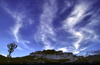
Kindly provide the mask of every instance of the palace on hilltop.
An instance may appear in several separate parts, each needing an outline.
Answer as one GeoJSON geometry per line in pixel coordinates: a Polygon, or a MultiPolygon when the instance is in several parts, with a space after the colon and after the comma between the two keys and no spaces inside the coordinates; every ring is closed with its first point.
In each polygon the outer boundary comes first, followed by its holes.
{"type": "Polygon", "coordinates": [[[74,58],[73,59],[73,54],[70,52],[64,52],[64,53],[61,51],[49,50],[44,50],[42,51],[37,51],[30,53],[30,56],[37,56],[39,58],[40,57],[50,59],[59,59],[57,60],[62,59],[68,59],[73,60],[74,58]]]}

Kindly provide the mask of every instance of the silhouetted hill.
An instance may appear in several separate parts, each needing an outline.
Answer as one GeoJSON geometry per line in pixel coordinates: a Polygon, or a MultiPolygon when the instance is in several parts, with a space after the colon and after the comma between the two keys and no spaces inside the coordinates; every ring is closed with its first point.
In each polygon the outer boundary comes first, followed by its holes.
{"type": "Polygon", "coordinates": [[[2,55],[0,55],[0,64],[3,63],[7,63],[7,58],[2,55]]]}
{"type": "MultiPolygon", "coordinates": [[[[70,59],[59,59],[61,60],[48,59],[41,57],[33,56],[29,56],[19,57],[8,59],[8,58],[1,55],[0,56],[0,64],[24,64],[28,65],[33,64],[38,64],[36,63],[41,64],[47,64],[45,65],[50,64],[63,64],[61,65],[68,63],[66,64],[71,64],[72,62],[73,65],[77,64],[75,65],[80,64],[85,64],[83,63],[91,65],[91,61],[92,59],[93,63],[98,63],[100,60],[100,55],[89,56],[85,58],[83,57],[78,58],[78,60],[70,62],[70,59]]],[[[76,55],[76,57],[77,57],[77,56],[76,55]]]]}
{"type": "Polygon", "coordinates": [[[17,64],[24,63],[28,63],[26,61],[19,58],[14,58],[8,59],[7,57],[0,55],[0,65],[3,64],[17,64]]]}
{"type": "Polygon", "coordinates": [[[0,60],[2,58],[7,58],[5,56],[1,55],[0,56],[0,60]]]}
{"type": "Polygon", "coordinates": [[[86,57],[86,58],[90,60],[94,63],[100,63],[100,54],[98,55],[93,55],[86,57]]]}

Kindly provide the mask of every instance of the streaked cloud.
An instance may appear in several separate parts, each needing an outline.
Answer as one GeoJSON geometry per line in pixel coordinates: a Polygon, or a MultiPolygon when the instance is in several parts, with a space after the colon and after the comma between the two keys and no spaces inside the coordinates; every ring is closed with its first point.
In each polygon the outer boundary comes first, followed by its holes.
{"type": "MultiPolygon", "coordinates": [[[[80,22],[81,22],[81,20],[86,16],[90,14],[86,14],[85,16],[85,12],[89,9],[90,4],[85,4],[85,2],[83,1],[79,1],[78,4],[76,4],[72,12],[68,17],[69,18],[66,18],[65,22],[64,20],[63,28],[67,31],[72,34],[74,38],[77,38],[77,40],[73,42],[72,40],[73,44],[73,45],[76,49],[72,52],[76,54],[77,53],[79,53],[80,49],[79,51],[80,45],[82,41],[83,41],[85,37],[84,35],[85,34],[81,32],[83,31],[76,31],[75,29],[75,25],[80,22]]],[[[86,49],[82,49],[80,50],[85,50],[86,49]]],[[[86,28],[85,27],[85,29],[86,29],[86,28]]]]}
{"type": "Polygon", "coordinates": [[[80,51],[84,51],[87,47],[83,47],[85,48],[81,48],[80,51]]]}
{"type": "Polygon", "coordinates": [[[22,28],[22,23],[19,22],[21,22],[21,18],[20,17],[16,17],[17,20],[15,21],[17,21],[13,29],[12,28],[13,32],[13,33],[15,37],[17,42],[19,42],[18,33],[21,26],[22,28]]]}
{"type": "Polygon", "coordinates": [[[51,42],[47,39],[49,38],[55,41],[55,33],[53,29],[52,23],[53,19],[54,18],[56,14],[57,8],[56,0],[48,0],[44,3],[43,8],[43,13],[41,14],[40,21],[40,26],[38,28],[38,33],[36,34],[37,40],[35,41],[39,40],[37,41],[42,41],[42,42],[44,45],[44,47],[42,48],[47,49],[53,48],[52,47],[51,42]]]}
{"type": "Polygon", "coordinates": [[[62,47],[64,48],[58,48],[58,50],[62,50],[63,52],[67,52],[68,51],[66,47],[62,47]]]}
{"type": "MultiPolygon", "coordinates": [[[[5,28],[7,28],[8,32],[5,36],[6,37],[10,39],[8,42],[14,41],[19,45],[17,49],[20,50],[27,50],[33,51],[37,49],[39,50],[44,49],[50,49],[61,50],[65,52],[72,52],[75,54],[80,54],[80,53],[85,51],[91,47],[99,43],[100,43],[99,38],[100,40],[100,36],[99,34],[100,30],[99,27],[100,29],[99,23],[100,25],[100,10],[99,5],[100,1],[98,0],[93,1],[89,0],[54,0],[32,1],[10,1],[12,2],[8,1],[4,0],[6,1],[0,1],[0,9],[1,7],[0,13],[2,14],[1,17],[0,21],[5,21],[3,22],[0,22],[1,27],[0,28],[4,29],[4,35],[6,33],[5,28]],[[8,22],[7,23],[6,27],[4,22],[8,22]],[[12,22],[14,23],[9,23],[8,20],[12,22]],[[4,26],[4,28],[3,28],[2,27],[2,23],[4,26]],[[9,38],[11,37],[12,39],[9,38]],[[5,17],[6,16],[8,17],[5,17]],[[7,35],[8,34],[8,37],[7,35]]],[[[3,32],[0,32],[1,35],[3,32]]],[[[4,37],[3,34],[2,36],[4,37]]]]}
{"type": "MultiPolygon", "coordinates": [[[[16,11],[13,11],[6,7],[8,6],[5,6],[4,8],[7,12],[8,13],[15,19],[15,23],[13,27],[12,25],[11,31],[12,31],[15,38],[16,42],[23,44],[25,48],[30,48],[25,44],[27,43],[31,43],[29,41],[21,39],[20,36],[19,32],[20,30],[19,29],[24,26],[23,25],[22,23],[24,22],[23,19],[25,18],[25,14],[24,14],[20,12],[20,13],[16,11]]],[[[32,24],[32,20],[30,19],[29,18],[29,23],[32,24]]],[[[20,48],[19,48],[20,50],[22,49],[20,48]]]]}
{"type": "Polygon", "coordinates": [[[20,50],[24,50],[22,48],[18,46],[17,49],[20,50]]]}

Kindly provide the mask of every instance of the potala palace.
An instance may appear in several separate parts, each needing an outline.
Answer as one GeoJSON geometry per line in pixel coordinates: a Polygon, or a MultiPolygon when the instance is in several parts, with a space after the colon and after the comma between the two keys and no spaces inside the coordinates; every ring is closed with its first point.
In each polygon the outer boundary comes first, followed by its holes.
{"type": "Polygon", "coordinates": [[[64,52],[64,53],[61,51],[49,50],[45,50],[41,51],[37,51],[30,53],[30,56],[37,56],[38,58],[41,57],[49,59],[56,59],[54,60],[58,59],[56,60],[63,59],[68,59],[73,60],[77,60],[77,58],[74,58],[72,53],[70,52],[64,52]]]}

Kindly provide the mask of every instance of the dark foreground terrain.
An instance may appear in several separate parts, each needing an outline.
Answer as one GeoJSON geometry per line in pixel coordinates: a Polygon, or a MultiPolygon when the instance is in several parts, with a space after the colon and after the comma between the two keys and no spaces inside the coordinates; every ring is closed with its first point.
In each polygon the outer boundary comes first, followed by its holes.
{"type": "Polygon", "coordinates": [[[18,64],[23,65],[21,64],[28,65],[40,65],[38,64],[45,65],[67,65],[65,64],[70,65],[86,65],[84,64],[93,65],[100,65],[100,55],[88,56],[90,57],[82,58],[78,58],[78,60],[71,62],[67,62],[71,60],[67,59],[57,60],[53,60],[47,59],[40,57],[42,58],[36,58],[36,56],[26,56],[22,57],[10,58],[10,59],[1,55],[0,56],[0,65],[3,64],[18,64]]]}

